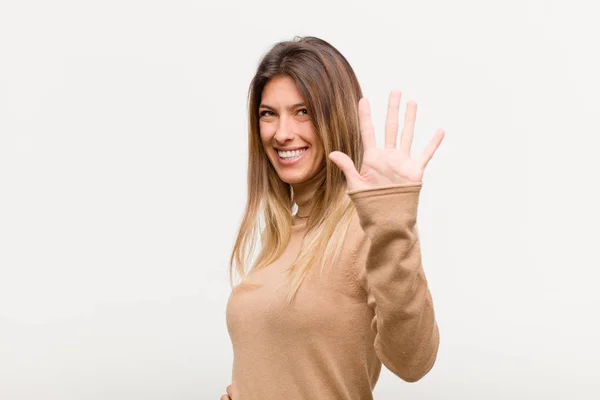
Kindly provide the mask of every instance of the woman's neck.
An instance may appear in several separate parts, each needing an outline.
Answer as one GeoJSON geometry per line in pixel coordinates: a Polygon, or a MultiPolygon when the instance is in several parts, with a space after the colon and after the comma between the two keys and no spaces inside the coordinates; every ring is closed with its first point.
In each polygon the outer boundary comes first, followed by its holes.
{"type": "Polygon", "coordinates": [[[309,216],[311,212],[314,196],[317,190],[323,183],[325,178],[326,168],[324,167],[317,172],[314,176],[303,182],[295,184],[292,184],[294,201],[298,206],[298,211],[296,215],[299,218],[305,218],[309,216]]]}

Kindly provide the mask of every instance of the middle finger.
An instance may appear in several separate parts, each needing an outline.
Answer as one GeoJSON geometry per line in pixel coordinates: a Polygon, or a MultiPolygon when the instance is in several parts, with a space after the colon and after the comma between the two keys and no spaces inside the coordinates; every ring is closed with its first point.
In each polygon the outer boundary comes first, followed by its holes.
{"type": "Polygon", "coordinates": [[[398,128],[399,124],[398,121],[399,107],[401,99],[401,92],[397,90],[392,90],[389,96],[388,105],[385,128],[385,148],[389,148],[396,149],[396,140],[398,133],[398,128]]]}

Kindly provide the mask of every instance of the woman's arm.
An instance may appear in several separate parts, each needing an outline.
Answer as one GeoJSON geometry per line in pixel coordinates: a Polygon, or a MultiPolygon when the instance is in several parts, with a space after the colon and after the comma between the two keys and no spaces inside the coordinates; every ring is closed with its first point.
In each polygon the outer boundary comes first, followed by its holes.
{"type": "Polygon", "coordinates": [[[368,294],[368,305],[375,311],[371,326],[375,334],[374,347],[379,358],[392,372],[407,382],[414,382],[421,378],[431,369],[435,362],[439,345],[439,332],[434,313],[433,303],[421,262],[420,245],[416,223],[419,194],[423,183],[394,184],[365,190],[355,190],[347,192],[356,208],[361,226],[368,239],[360,242],[362,247],[359,251],[367,252],[366,257],[358,258],[363,260],[364,265],[359,265],[359,280],[368,294]]]}

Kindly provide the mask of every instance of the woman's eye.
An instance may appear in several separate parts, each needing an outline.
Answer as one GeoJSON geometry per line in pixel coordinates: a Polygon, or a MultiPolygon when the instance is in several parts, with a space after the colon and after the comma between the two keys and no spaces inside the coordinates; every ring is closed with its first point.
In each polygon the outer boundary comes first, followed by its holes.
{"type": "Polygon", "coordinates": [[[271,113],[271,111],[265,110],[264,110],[259,113],[260,118],[261,117],[265,117],[272,116],[267,113],[271,113]]]}
{"type": "Polygon", "coordinates": [[[308,110],[304,108],[305,109],[300,109],[299,112],[303,112],[303,115],[307,115],[308,114],[308,110]]]}

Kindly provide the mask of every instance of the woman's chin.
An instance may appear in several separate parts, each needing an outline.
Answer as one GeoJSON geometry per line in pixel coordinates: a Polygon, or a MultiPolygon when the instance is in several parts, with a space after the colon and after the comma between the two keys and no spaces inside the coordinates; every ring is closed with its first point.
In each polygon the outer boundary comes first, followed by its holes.
{"type": "Polygon", "coordinates": [[[309,179],[310,178],[309,173],[309,171],[286,171],[279,174],[280,179],[285,182],[289,184],[296,184],[301,183],[309,179]]]}

